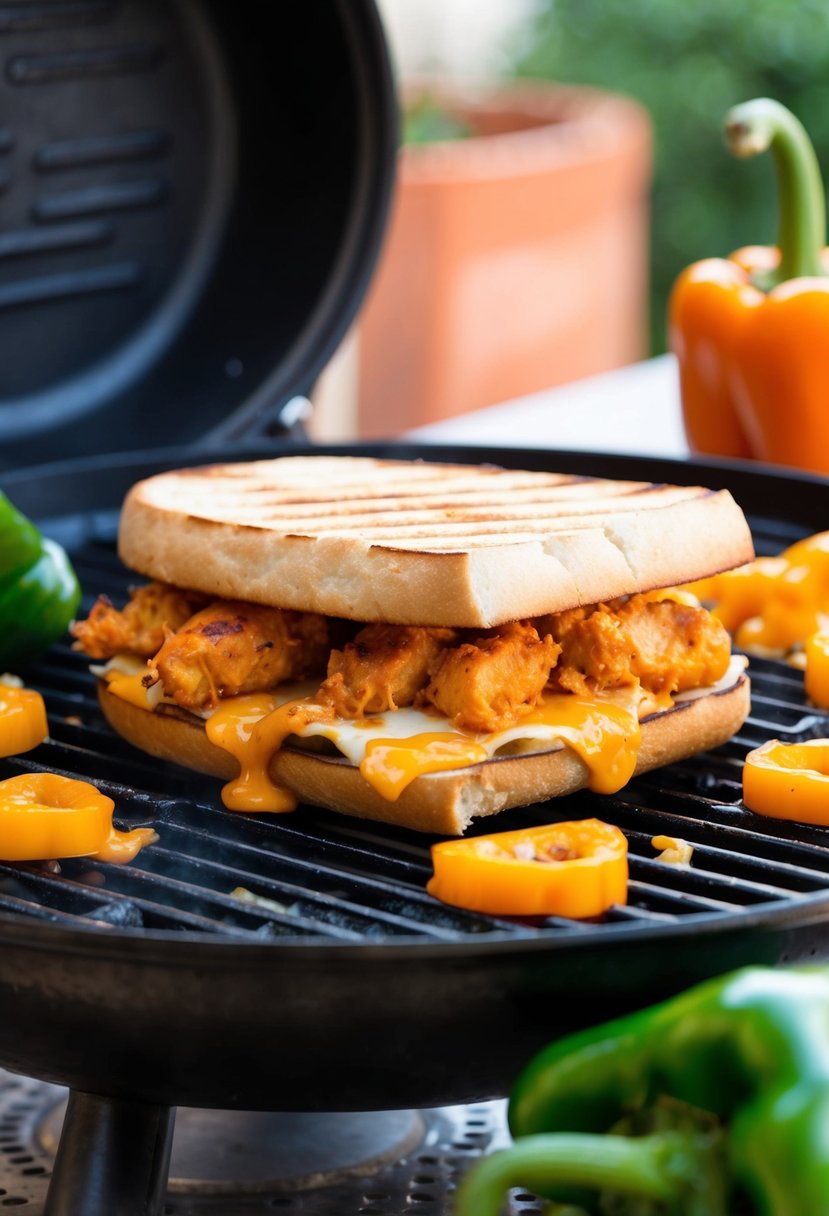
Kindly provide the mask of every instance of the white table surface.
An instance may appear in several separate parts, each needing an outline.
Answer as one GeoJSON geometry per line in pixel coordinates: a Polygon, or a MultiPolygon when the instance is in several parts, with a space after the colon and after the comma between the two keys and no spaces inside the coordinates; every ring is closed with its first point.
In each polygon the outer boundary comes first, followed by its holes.
{"type": "Polygon", "coordinates": [[[406,438],[426,442],[553,448],[684,458],[690,455],[682,427],[676,362],[671,354],[491,407],[421,427],[407,433],[406,438]]]}

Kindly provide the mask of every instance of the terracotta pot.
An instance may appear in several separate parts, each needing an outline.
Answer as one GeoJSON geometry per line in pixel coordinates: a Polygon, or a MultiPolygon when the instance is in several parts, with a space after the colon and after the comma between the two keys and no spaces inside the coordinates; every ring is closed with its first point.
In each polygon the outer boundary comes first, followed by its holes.
{"type": "Polygon", "coordinates": [[[635,361],[646,353],[648,200],[652,130],[646,112],[631,100],[593,90],[535,83],[473,100],[444,97],[445,104],[475,131],[473,138],[403,147],[399,159],[399,183],[385,248],[359,323],[358,430],[364,436],[386,435],[635,361]]]}

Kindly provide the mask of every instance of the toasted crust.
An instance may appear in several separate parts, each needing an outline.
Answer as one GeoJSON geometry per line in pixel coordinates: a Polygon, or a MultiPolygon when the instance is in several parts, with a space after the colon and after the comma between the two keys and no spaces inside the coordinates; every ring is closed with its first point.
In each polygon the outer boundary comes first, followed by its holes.
{"type": "MultiPolygon", "coordinates": [[[[302,801],[362,818],[373,819],[432,834],[461,835],[474,818],[572,793],[586,786],[587,768],[571,749],[564,747],[555,751],[499,758],[468,768],[421,776],[404,790],[397,802],[387,802],[364,781],[356,767],[344,759],[284,748],[273,756],[269,770],[273,779],[288,786],[302,801]]],[[[646,718],[642,723],[642,740],[636,768],[636,775],[684,758],[726,742],[744,722],[750,705],[749,679],[743,674],[727,689],[678,703],[673,709],[646,718]]],[[[189,716],[143,710],[113,695],[99,683],[99,700],[109,725],[133,744],[154,756],[227,780],[237,775],[238,767],[231,755],[209,742],[202,725],[189,716]]]]}
{"type": "Polygon", "coordinates": [[[557,474],[362,458],[311,456],[207,467],[162,474],[134,485],[123,507],[118,549],[125,564],[149,577],[214,595],[364,621],[443,626],[483,627],[692,580],[747,562],[754,556],[751,537],[742,512],[727,491],[583,478],[557,474]]]}

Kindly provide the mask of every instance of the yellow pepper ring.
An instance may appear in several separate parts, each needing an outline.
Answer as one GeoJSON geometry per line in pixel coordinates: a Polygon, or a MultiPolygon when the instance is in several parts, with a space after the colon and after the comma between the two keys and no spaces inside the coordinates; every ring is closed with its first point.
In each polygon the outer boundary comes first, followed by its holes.
{"type": "Polygon", "coordinates": [[[626,838],[619,828],[594,819],[589,819],[459,840],[444,841],[432,847],[434,875],[427,885],[427,891],[443,902],[492,915],[542,916],[555,915],[579,919],[600,916],[614,904],[623,905],[627,900],[628,865],[626,838]]]}
{"type": "Polygon", "coordinates": [[[0,782],[0,859],[7,861],[22,861],[95,855],[108,841],[112,825],[113,800],[102,794],[91,784],[50,773],[20,774],[0,782]]]}
{"type": "Polygon", "coordinates": [[[42,696],[34,690],[3,684],[0,680],[0,756],[11,756],[30,750],[40,744],[47,737],[48,729],[45,707],[42,696]]]}
{"type": "Polygon", "coordinates": [[[820,631],[805,639],[805,658],[804,689],[807,696],[814,705],[824,709],[829,708],[829,634],[820,631]]]}
{"type": "Polygon", "coordinates": [[[747,754],[743,774],[743,796],[746,807],[759,814],[775,818],[829,826],[829,739],[813,739],[802,743],[786,744],[773,739],[747,754]]]}

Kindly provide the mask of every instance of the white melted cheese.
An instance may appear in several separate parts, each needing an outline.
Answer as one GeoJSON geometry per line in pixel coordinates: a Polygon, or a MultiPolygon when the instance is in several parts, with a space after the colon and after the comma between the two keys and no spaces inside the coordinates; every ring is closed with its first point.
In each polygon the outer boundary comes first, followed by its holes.
{"type": "MultiPolygon", "coordinates": [[[[510,728],[489,734],[461,731],[443,716],[408,707],[372,716],[366,719],[348,720],[338,719],[335,723],[313,722],[297,731],[297,736],[306,738],[319,737],[328,739],[352,763],[359,766],[365,758],[369,744],[378,740],[404,740],[424,734],[450,734],[475,743],[483,748],[490,759],[512,743],[521,751],[547,751],[564,745],[560,732],[563,721],[524,719],[510,728]]],[[[631,688],[606,699],[607,704],[617,704],[635,714],[639,699],[638,689],[631,688]]]]}
{"type": "MultiPolygon", "coordinates": [[[[338,719],[335,723],[313,722],[296,731],[298,737],[322,737],[331,741],[344,756],[357,766],[364,760],[368,744],[373,740],[392,739],[404,740],[424,733],[450,733],[478,743],[491,759],[512,744],[511,754],[554,750],[565,745],[562,728],[567,726],[567,705],[587,700],[568,694],[548,696],[542,703],[548,710],[542,714],[531,713],[510,728],[489,734],[459,731],[448,719],[438,714],[407,707],[362,719],[348,720],[338,719]],[[557,719],[556,710],[563,711],[557,719]]],[[[732,656],[728,670],[715,685],[679,694],[665,699],[669,703],[651,707],[652,697],[633,686],[606,692],[591,699],[599,707],[615,706],[637,716],[659,711],[732,687],[746,668],[745,656],[732,656]]],[[[280,703],[310,693],[293,691],[284,696],[281,687],[278,691],[280,703]]]]}
{"type": "MultiPolygon", "coordinates": [[[[232,809],[269,811],[294,809],[295,801],[290,792],[275,784],[267,773],[271,758],[287,738],[326,739],[359,770],[366,781],[386,799],[394,802],[410,782],[429,773],[468,767],[502,755],[531,754],[571,747],[587,766],[590,789],[612,794],[632,777],[640,743],[640,719],[699,697],[726,690],[738,682],[746,664],[743,656],[734,656],[725,675],[716,685],[670,698],[654,698],[633,686],[587,697],[548,693],[511,728],[487,734],[461,731],[442,715],[410,708],[397,709],[363,719],[332,719],[310,703],[316,684],[284,684],[274,691],[227,698],[214,710],[203,711],[209,740],[238,758],[241,775],[223,789],[224,803],[232,809]]],[[[110,693],[151,710],[164,698],[159,684],[145,689],[146,664],[129,656],[120,656],[95,671],[107,680],[110,693]]]]}

